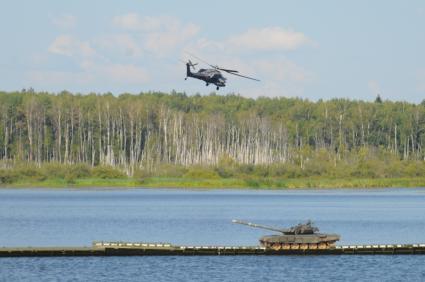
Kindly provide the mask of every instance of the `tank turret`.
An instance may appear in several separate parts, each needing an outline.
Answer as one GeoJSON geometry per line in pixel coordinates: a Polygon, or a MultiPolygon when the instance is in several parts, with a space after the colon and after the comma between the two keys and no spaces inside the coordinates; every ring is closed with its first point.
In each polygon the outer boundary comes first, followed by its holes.
{"type": "Polygon", "coordinates": [[[268,235],[260,238],[260,244],[264,247],[276,250],[287,249],[328,249],[335,246],[335,242],[339,240],[340,236],[336,234],[327,234],[319,233],[319,229],[313,225],[313,224],[310,220],[304,223],[288,228],[280,228],[236,220],[232,220],[233,223],[245,225],[256,228],[264,229],[281,233],[281,235],[268,235]]]}

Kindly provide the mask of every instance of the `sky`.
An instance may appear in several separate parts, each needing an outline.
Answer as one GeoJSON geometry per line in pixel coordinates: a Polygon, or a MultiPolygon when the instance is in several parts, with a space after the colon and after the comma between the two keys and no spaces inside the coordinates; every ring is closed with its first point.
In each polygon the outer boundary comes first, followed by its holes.
{"type": "MultiPolygon", "coordinates": [[[[384,99],[419,103],[425,99],[425,0],[373,0],[340,1],[334,0],[263,1],[221,0],[210,1],[90,0],[57,1],[51,0],[16,0],[12,1],[0,0],[0,90],[11,91],[32,87],[37,91],[59,92],[63,90],[82,93],[137,93],[151,91],[169,92],[173,90],[191,95],[198,93],[203,95],[216,91],[214,86],[206,87],[204,82],[190,78],[185,82],[185,67],[181,60],[186,61],[193,54],[214,65],[239,70],[242,74],[259,78],[260,83],[225,74],[228,86],[219,90],[219,94],[235,93],[245,97],[297,97],[313,100],[339,98],[358,99],[372,101],[378,94],[384,99]]],[[[192,61],[202,63],[193,57],[192,61]]]]}

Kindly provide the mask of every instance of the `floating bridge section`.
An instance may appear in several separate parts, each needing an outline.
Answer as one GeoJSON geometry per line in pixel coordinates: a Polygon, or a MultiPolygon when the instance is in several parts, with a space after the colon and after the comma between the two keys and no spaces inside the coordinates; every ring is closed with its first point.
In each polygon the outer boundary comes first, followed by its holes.
{"type": "Polygon", "coordinates": [[[0,248],[0,257],[32,257],[55,256],[214,256],[221,255],[226,256],[249,255],[425,255],[425,244],[403,244],[381,245],[356,245],[338,246],[328,249],[299,249],[281,250],[277,251],[257,246],[178,246],[167,243],[152,243],[104,242],[94,242],[92,247],[38,247],[0,248]]]}

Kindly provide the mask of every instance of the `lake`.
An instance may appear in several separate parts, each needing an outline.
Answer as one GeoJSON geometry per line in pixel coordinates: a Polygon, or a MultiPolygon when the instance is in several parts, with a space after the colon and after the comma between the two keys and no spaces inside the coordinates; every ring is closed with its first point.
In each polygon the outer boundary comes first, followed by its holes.
{"type": "MultiPolygon", "coordinates": [[[[263,224],[287,227],[309,219],[313,220],[322,232],[337,233],[341,235],[341,241],[337,244],[360,244],[425,243],[425,189],[327,190],[267,191],[237,190],[215,190],[127,189],[0,189],[0,246],[88,246],[95,240],[120,241],[167,242],[186,245],[256,245],[260,236],[272,233],[268,231],[232,224],[231,219],[240,219],[263,224]]],[[[130,280],[185,281],[189,280],[206,281],[294,281],[366,280],[390,281],[425,281],[424,256],[361,256],[309,257],[249,257],[133,257],[37,258],[0,258],[0,280],[9,281],[23,280],[68,281],[82,280],[117,281],[130,280]]]]}

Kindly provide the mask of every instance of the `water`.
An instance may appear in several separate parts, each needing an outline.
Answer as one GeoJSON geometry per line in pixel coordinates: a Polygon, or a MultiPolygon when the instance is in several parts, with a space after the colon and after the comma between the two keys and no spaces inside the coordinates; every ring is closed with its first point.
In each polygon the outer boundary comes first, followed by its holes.
{"type": "MultiPolygon", "coordinates": [[[[129,190],[46,190],[34,189],[14,190],[2,189],[0,193],[0,246],[88,246],[95,240],[148,241],[192,245],[256,245],[259,237],[270,232],[229,223],[234,218],[278,226],[288,226],[307,219],[313,219],[323,232],[335,232],[342,236],[341,244],[402,243],[425,243],[425,189],[357,190],[252,191],[198,191],[133,189],[129,190]]],[[[425,269],[422,256],[340,256],[318,257],[95,257],[73,258],[0,258],[0,281],[127,281],[131,280],[144,281],[303,281],[346,281],[425,281],[425,269]]]]}

